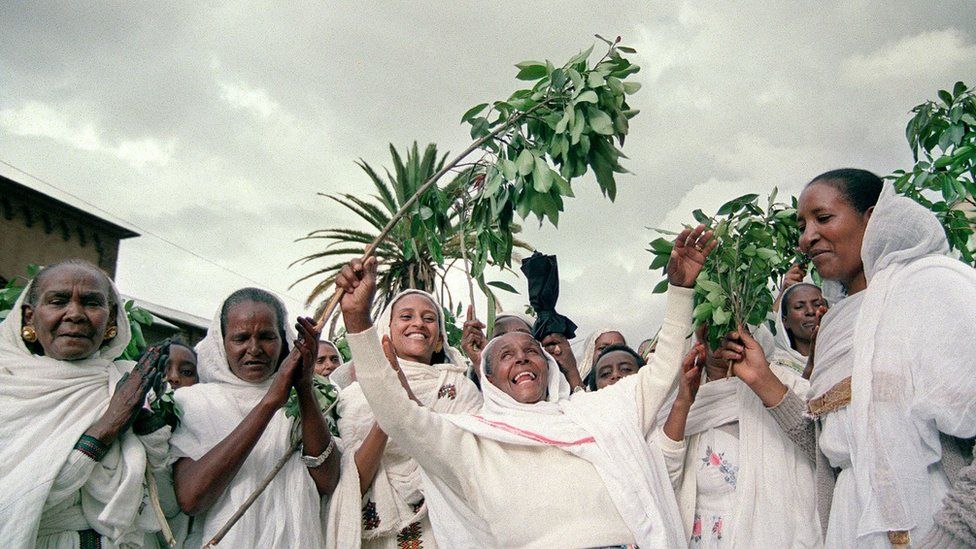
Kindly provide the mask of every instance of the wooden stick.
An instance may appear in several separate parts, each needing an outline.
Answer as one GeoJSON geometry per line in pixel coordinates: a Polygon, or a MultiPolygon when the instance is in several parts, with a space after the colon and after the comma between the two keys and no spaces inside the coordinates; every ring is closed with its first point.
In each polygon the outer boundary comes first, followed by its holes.
{"type": "MultiPolygon", "coordinates": [[[[387,237],[394,227],[427,190],[431,188],[441,177],[451,170],[465,158],[483,144],[509,128],[517,121],[539,108],[549,103],[545,101],[511,119],[488,134],[475,141],[466,149],[421,185],[410,199],[404,203],[379,234],[365,249],[361,260],[365,260],[373,255],[377,246],[387,237]]],[[[342,296],[342,292],[336,292],[332,297],[317,320],[317,326],[320,330],[325,325],[325,319],[331,317],[342,296]]]]}
{"type": "Polygon", "coordinates": [[[146,480],[150,505],[160,525],[163,536],[167,545],[171,548],[175,548],[177,543],[160,503],[158,487],[155,476],[149,469],[147,463],[146,480]]]}
{"type": "MultiPolygon", "coordinates": [[[[488,134],[476,140],[466,149],[420,186],[411,198],[406,202],[402,206],[389,221],[377,237],[367,246],[361,259],[365,260],[374,254],[377,246],[387,237],[394,227],[427,190],[431,188],[441,177],[451,170],[466,157],[485,143],[509,128],[516,122],[537,109],[549,103],[548,99],[514,117],[488,134]]],[[[248,509],[267,487],[288,460],[298,446],[297,442],[279,461],[275,467],[218,533],[205,547],[214,547],[239,520],[248,509]]],[[[332,315],[342,296],[342,292],[337,291],[333,295],[316,322],[316,328],[321,331],[327,321],[332,315]]],[[[331,410],[339,400],[337,399],[325,413],[331,410]]]]}
{"type": "MultiPolygon", "coordinates": [[[[294,452],[298,450],[302,442],[299,437],[278,461],[273,468],[257,487],[255,491],[245,501],[228,521],[207,544],[205,547],[210,548],[215,547],[253,504],[281,470],[289,460],[294,452]]],[[[327,415],[335,407],[338,402],[338,397],[322,414],[327,415]]]]}

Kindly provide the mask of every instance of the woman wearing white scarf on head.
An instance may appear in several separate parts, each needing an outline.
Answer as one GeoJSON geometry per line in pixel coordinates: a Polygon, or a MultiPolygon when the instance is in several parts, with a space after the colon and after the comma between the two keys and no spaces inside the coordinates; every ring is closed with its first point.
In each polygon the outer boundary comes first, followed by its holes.
{"type": "Polygon", "coordinates": [[[599,392],[570,395],[569,385],[554,361],[529,334],[510,333],[489,342],[483,354],[485,402],[479,414],[442,415],[431,412],[413,401],[409,383],[392,369],[367,313],[375,290],[375,260],[353,261],[341,271],[336,284],[344,293],[341,304],[353,357],[358,363],[357,377],[380,425],[420,464],[426,480],[427,501],[438,544],[450,547],[587,547],[632,544],[648,547],[675,547],[684,536],[661,450],[649,443],[658,411],[674,384],[690,326],[694,280],[713,245],[710,232],[701,227],[679,235],[669,269],[669,304],[654,368],[646,368],[599,392]]]}
{"type": "Polygon", "coordinates": [[[289,345],[295,339],[287,328],[287,313],[281,301],[266,291],[247,287],[228,296],[215,315],[206,337],[197,345],[200,383],[174,392],[174,397],[182,412],[182,421],[172,436],[175,489],[180,506],[199,522],[194,527],[205,543],[217,533],[293,445],[293,437],[300,433],[303,441],[301,452],[294,453],[271,483],[220,542],[229,547],[275,547],[322,546],[324,536],[321,510],[323,497],[330,495],[338,479],[339,454],[311,388],[318,334],[309,319],[298,319],[302,335],[289,353],[289,345]],[[291,420],[282,408],[293,389],[297,393],[301,419],[291,420]]]}
{"type": "MultiPolygon", "coordinates": [[[[700,342],[692,353],[698,353],[697,368],[689,368],[683,373],[679,390],[662,429],[662,440],[669,442],[685,440],[685,445],[672,449],[665,443],[665,456],[674,482],[688,546],[696,548],[720,548],[785,547],[806,548],[823,546],[819,525],[812,519],[816,514],[814,465],[781,429],[765,410],[762,402],[748,386],[736,377],[728,377],[728,364],[706,352],[704,344],[700,342]]],[[[774,363],[770,367],[779,380],[795,391],[805,393],[810,385],[794,369],[774,363]]],[[[703,325],[696,334],[701,342],[707,332],[703,325]]]]}
{"type": "MultiPolygon", "coordinates": [[[[400,446],[395,438],[390,438],[379,428],[359,383],[353,382],[343,388],[338,406],[339,426],[345,450],[340,483],[330,503],[326,546],[342,548],[359,546],[375,548],[394,547],[415,542],[427,548],[435,547],[419,466],[400,446]]],[[[395,297],[377,320],[377,333],[393,339],[400,370],[406,377],[413,391],[429,410],[440,413],[469,413],[481,407],[481,393],[466,376],[467,367],[461,354],[447,343],[447,333],[441,308],[430,294],[417,290],[406,290],[395,297]]]]}
{"type": "Polygon", "coordinates": [[[141,420],[131,427],[150,388],[162,378],[163,349],[151,348],[139,365],[118,359],[130,341],[130,330],[121,298],[112,281],[95,266],[77,259],[46,267],[30,282],[0,327],[0,456],[0,543],[8,547],[72,548],[94,543],[102,547],[139,547],[156,542],[154,537],[145,535],[161,528],[149,506],[145,481],[147,469],[155,471],[167,465],[169,426],[148,433],[152,425],[141,420]]]}
{"type": "Polygon", "coordinates": [[[621,333],[612,328],[603,328],[595,331],[588,337],[585,343],[582,355],[578,361],[578,370],[584,387],[589,385],[589,377],[592,373],[598,357],[605,348],[611,345],[626,345],[626,341],[621,333]]]}
{"type": "Polygon", "coordinates": [[[820,176],[806,186],[799,200],[798,217],[803,233],[799,244],[825,278],[841,282],[850,296],[833,305],[821,321],[809,394],[812,399],[805,405],[796,393],[772,382],[762,361],[755,358],[750,341],[731,345],[726,355],[733,360],[744,359],[733,366],[760,396],[782,428],[817,458],[818,498],[821,520],[827,519],[825,541],[828,547],[878,548],[916,544],[928,535],[954,472],[949,466],[959,448],[940,443],[941,434],[970,439],[976,434],[976,356],[954,347],[976,340],[976,270],[950,257],[943,229],[932,214],[919,205],[886,189],[878,177],[862,170],[837,170],[820,176]],[[816,419],[812,421],[800,414],[805,410],[816,419]]]}
{"type": "Polygon", "coordinates": [[[806,368],[815,330],[821,316],[827,305],[819,286],[799,281],[783,290],[780,297],[780,309],[772,312],[775,324],[775,349],[771,361],[802,374],[806,368]]]}

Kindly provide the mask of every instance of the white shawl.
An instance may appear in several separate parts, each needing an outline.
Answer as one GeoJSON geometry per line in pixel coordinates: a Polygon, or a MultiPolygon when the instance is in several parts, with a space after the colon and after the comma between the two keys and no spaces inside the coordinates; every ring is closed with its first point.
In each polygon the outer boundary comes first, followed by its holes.
{"type": "MultiPolygon", "coordinates": [[[[735,490],[734,531],[729,543],[731,548],[776,547],[821,547],[822,543],[819,521],[815,520],[816,508],[814,464],[783,432],[752,390],[737,377],[711,381],[702,386],[689,413],[685,432],[688,442],[685,465],[677,493],[686,537],[690,536],[697,495],[696,469],[694,463],[702,453],[701,434],[707,430],[738,421],[739,437],[739,472],[735,490]]],[[[804,395],[809,385],[794,369],[773,364],[771,369],[790,389],[804,395]]]]}
{"type": "MultiPolygon", "coordinates": [[[[118,380],[133,367],[134,362],[117,360],[130,341],[131,333],[121,296],[113,283],[111,289],[116,304],[117,336],[86,360],[62,361],[32,354],[21,339],[22,305],[31,285],[26,288],[0,327],[0,485],[0,540],[8,547],[26,547],[35,545],[40,520],[54,482],[81,435],[105,412],[118,380]]],[[[158,530],[159,526],[146,502],[144,483],[148,460],[151,470],[164,466],[168,449],[169,427],[139,438],[130,430],[121,435],[94,469],[80,489],[83,515],[93,529],[119,547],[142,546],[146,532],[158,530]]]]}
{"type": "MultiPolygon", "coordinates": [[[[198,460],[229,435],[265,395],[274,378],[256,384],[244,381],[230,371],[224,346],[219,307],[205,338],[196,345],[200,383],[174,391],[174,397],[183,412],[182,421],[171,440],[175,456],[198,460]]],[[[278,475],[220,543],[229,547],[274,547],[323,546],[323,526],[320,516],[322,498],[296,451],[278,475]]],[[[291,448],[294,422],[279,409],[231,482],[207,513],[196,518],[202,522],[202,536],[204,543],[212,538],[270,471],[281,457],[291,448]]],[[[287,323],[287,318],[283,318],[287,346],[291,346],[294,336],[287,323]]]]}
{"type": "MultiPolygon", "coordinates": [[[[343,389],[337,406],[339,419],[338,425],[344,445],[340,482],[329,504],[326,547],[359,547],[363,539],[392,538],[404,528],[426,516],[427,504],[419,505],[424,499],[419,465],[398,447],[395,441],[388,440],[374,482],[365,496],[360,495],[360,481],[354,455],[370,431],[375,419],[358,382],[352,382],[343,389]],[[379,526],[368,530],[363,528],[363,505],[367,499],[374,504],[379,526]]],[[[466,375],[467,367],[462,355],[455,349],[447,345],[447,335],[443,314],[438,310],[439,327],[448,363],[428,365],[399,359],[399,365],[416,397],[433,411],[441,413],[473,413],[482,405],[482,395],[466,375]]],[[[390,324],[393,305],[406,295],[421,294],[436,302],[430,294],[417,290],[406,290],[395,297],[376,322],[378,337],[390,334],[390,324]]]]}
{"type": "Polygon", "coordinates": [[[787,312],[786,305],[788,296],[796,287],[805,286],[817,287],[808,283],[799,283],[789,287],[783,292],[780,303],[780,310],[771,313],[774,318],[775,332],[774,336],[775,346],[775,350],[773,354],[773,361],[781,365],[789,367],[801,374],[807,365],[807,357],[794,349],[785,325],[783,318],[787,312]]]}
{"type": "Polygon", "coordinates": [[[583,353],[577,362],[581,380],[586,384],[587,377],[593,370],[597,361],[596,350],[596,340],[605,333],[618,331],[613,328],[603,328],[592,332],[585,342],[583,353]]]}
{"type": "MultiPolygon", "coordinates": [[[[617,510],[641,547],[677,547],[683,543],[679,515],[662,453],[658,447],[647,443],[640,422],[635,398],[638,376],[625,377],[612,387],[594,393],[578,393],[570,397],[569,386],[553,358],[544,352],[548,362],[548,395],[545,401],[534,404],[519,403],[489,382],[482,372],[482,384],[485,400],[479,415],[450,415],[444,417],[456,425],[478,436],[504,443],[527,446],[556,446],[591,463],[602,479],[617,510]]],[[[439,545],[446,547],[488,547],[492,544],[488,526],[467,503],[459,498],[437,478],[424,477],[428,485],[427,500],[439,545]]]]}
{"type": "Polygon", "coordinates": [[[857,528],[858,537],[874,533],[920,528],[924,533],[932,517],[918,517],[913,503],[929,497],[928,455],[939,455],[939,432],[963,438],[976,436],[976,355],[971,350],[976,337],[976,272],[970,266],[947,256],[948,247],[943,229],[932,213],[908,198],[894,195],[888,187],[876,206],[864,235],[861,253],[868,284],[854,329],[851,414],[854,444],[851,449],[853,471],[862,511],[857,528]]]}

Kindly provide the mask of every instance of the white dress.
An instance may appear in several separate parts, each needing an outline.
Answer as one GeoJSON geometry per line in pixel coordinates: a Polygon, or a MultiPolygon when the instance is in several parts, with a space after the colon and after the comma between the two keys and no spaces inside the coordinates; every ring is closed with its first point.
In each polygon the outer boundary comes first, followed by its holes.
{"type": "Polygon", "coordinates": [[[734,423],[711,429],[702,434],[700,455],[695,457],[698,494],[689,547],[717,549],[731,546],[734,514],[736,484],[739,470],[739,455],[738,423],[734,423]]]}

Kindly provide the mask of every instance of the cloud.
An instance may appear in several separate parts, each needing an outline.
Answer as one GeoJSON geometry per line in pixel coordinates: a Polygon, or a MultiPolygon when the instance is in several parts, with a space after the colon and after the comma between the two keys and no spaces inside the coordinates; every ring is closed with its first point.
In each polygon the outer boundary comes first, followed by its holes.
{"type": "Polygon", "coordinates": [[[128,139],[119,140],[117,146],[106,143],[102,133],[94,123],[80,120],[66,111],[37,101],[28,101],[19,108],[9,108],[0,110],[0,127],[14,135],[49,138],[79,150],[109,154],[137,168],[142,168],[148,165],[164,166],[168,163],[176,147],[175,141],[171,140],[165,142],[149,137],[134,140],[128,139]]]}
{"type": "Polygon", "coordinates": [[[962,78],[966,75],[957,71],[960,67],[976,63],[976,45],[958,29],[948,29],[928,31],[889,42],[874,50],[866,53],[855,53],[843,60],[842,69],[846,78],[853,82],[860,83],[921,79],[937,79],[954,76],[962,78]]]}
{"type": "Polygon", "coordinates": [[[281,109],[280,104],[273,100],[265,90],[261,89],[250,88],[246,84],[238,83],[220,82],[219,85],[221,89],[221,98],[234,108],[244,109],[264,118],[267,118],[281,109]]]}

